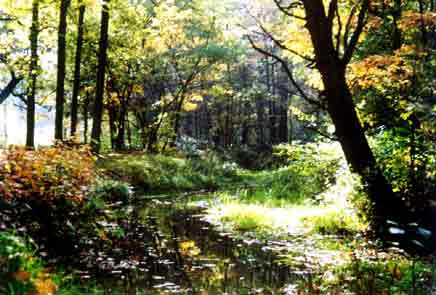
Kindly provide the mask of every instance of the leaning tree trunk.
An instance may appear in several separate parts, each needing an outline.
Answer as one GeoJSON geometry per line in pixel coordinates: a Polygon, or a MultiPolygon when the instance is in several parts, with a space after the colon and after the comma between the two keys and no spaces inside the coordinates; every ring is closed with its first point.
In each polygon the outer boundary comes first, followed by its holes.
{"type": "Polygon", "coordinates": [[[103,101],[105,78],[105,69],[107,62],[108,33],[109,25],[109,0],[104,0],[102,9],[102,13],[98,57],[97,81],[96,86],[96,96],[94,106],[93,123],[91,137],[91,144],[93,152],[99,152],[100,148],[100,140],[102,127],[103,105],[103,101]]]}
{"type": "MultiPolygon", "coordinates": [[[[354,172],[358,173],[362,179],[373,207],[374,225],[381,226],[385,219],[395,218],[398,213],[402,211],[402,203],[395,197],[391,187],[383,175],[370,148],[357,115],[351,93],[346,81],[346,67],[351,57],[353,47],[345,52],[344,57],[340,58],[334,46],[332,28],[330,21],[326,14],[322,0],[303,0],[307,22],[306,26],[310,33],[314,49],[316,65],[321,75],[325,90],[325,96],[327,104],[327,108],[336,129],[336,133],[348,163],[354,172]]],[[[357,31],[353,36],[355,44],[349,44],[349,46],[355,46],[361,31],[357,31]]],[[[363,19],[367,11],[361,11],[359,19],[363,19]]],[[[363,5],[361,9],[368,9],[363,5]]]]}
{"type": "Polygon", "coordinates": [[[67,21],[67,16],[68,8],[70,4],[70,0],[61,0],[60,15],[59,21],[58,36],[58,43],[57,76],[56,99],[55,129],[55,139],[59,140],[63,140],[63,121],[65,94],[66,63],[66,43],[67,21]]]}
{"type": "Polygon", "coordinates": [[[80,5],[79,10],[78,33],[76,46],[75,65],[74,74],[73,89],[71,109],[71,137],[75,136],[77,130],[78,116],[78,99],[80,87],[80,78],[81,74],[80,72],[81,68],[82,50],[83,45],[84,19],[86,6],[81,1],[80,5]]]}
{"type": "Polygon", "coordinates": [[[34,140],[35,118],[35,103],[36,89],[38,66],[38,46],[39,24],[39,0],[33,0],[32,7],[32,21],[30,37],[31,49],[31,56],[29,72],[30,74],[30,85],[29,94],[27,98],[27,123],[26,142],[26,146],[30,148],[34,148],[34,140]]]}
{"type": "Polygon", "coordinates": [[[11,72],[11,76],[12,76],[10,81],[6,86],[5,88],[0,91],[0,105],[9,97],[23,79],[23,77],[17,77],[15,73],[13,72],[11,72]]]}

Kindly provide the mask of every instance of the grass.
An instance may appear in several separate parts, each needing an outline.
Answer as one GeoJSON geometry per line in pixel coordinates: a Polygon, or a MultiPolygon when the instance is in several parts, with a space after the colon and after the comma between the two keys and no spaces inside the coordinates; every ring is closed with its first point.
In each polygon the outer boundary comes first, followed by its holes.
{"type": "Polygon", "coordinates": [[[99,165],[100,169],[111,175],[125,180],[142,189],[147,193],[163,193],[191,191],[205,189],[215,189],[236,183],[241,179],[236,166],[228,163],[221,162],[215,155],[211,154],[204,158],[198,158],[188,159],[184,157],[176,157],[160,155],[154,155],[139,153],[138,154],[120,155],[112,155],[100,161],[99,165]]]}
{"type": "Polygon", "coordinates": [[[352,294],[359,295],[404,294],[425,295],[434,293],[435,272],[436,268],[434,264],[420,261],[392,252],[383,252],[379,254],[374,248],[368,247],[364,250],[361,246],[359,249],[354,249],[353,254],[338,264],[328,264],[323,266],[319,272],[310,274],[308,279],[300,284],[301,294],[352,294]]]}
{"type": "Polygon", "coordinates": [[[314,206],[294,205],[287,203],[285,207],[279,207],[271,206],[271,203],[261,204],[252,204],[246,201],[239,201],[234,199],[229,199],[228,195],[225,195],[222,203],[218,202],[213,203],[208,211],[208,219],[212,222],[233,230],[242,232],[250,230],[255,234],[265,235],[267,233],[273,238],[278,238],[286,234],[310,234],[314,233],[323,234],[347,234],[356,233],[366,230],[366,225],[359,220],[355,212],[342,210],[332,206],[314,206]]]}

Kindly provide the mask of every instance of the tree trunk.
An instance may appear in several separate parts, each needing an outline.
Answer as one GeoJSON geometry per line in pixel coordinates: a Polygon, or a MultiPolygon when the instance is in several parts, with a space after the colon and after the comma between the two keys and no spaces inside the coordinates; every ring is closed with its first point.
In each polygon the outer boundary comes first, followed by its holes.
{"type": "Polygon", "coordinates": [[[185,98],[184,95],[182,95],[177,103],[175,111],[174,128],[174,134],[172,138],[171,139],[170,146],[173,147],[174,147],[179,136],[179,133],[180,125],[182,117],[182,109],[185,98]]]}
{"type": "Polygon", "coordinates": [[[66,42],[67,20],[67,16],[68,8],[70,4],[70,0],[61,0],[60,13],[58,33],[58,48],[57,71],[56,103],[55,126],[55,140],[63,140],[63,120],[65,95],[66,57],[66,42]]]}
{"type": "Polygon", "coordinates": [[[103,101],[105,78],[105,69],[107,62],[108,33],[109,25],[109,8],[108,6],[109,0],[104,0],[102,9],[102,13],[100,33],[99,49],[98,54],[98,64],[96,90],[96,96],[94,106],[93,122],[91,138],[91,143],[93,152],[97,153],[100,149],[100,141],[102,125],[103,107],[103,101]]]}
{"type": "Polygon", "coordinates": [[[115,146],[116,150],[120,151],[125,149],[125,140],[126,122],[127,106],[127,102],[128,98],[124,97],[122,97],[121,102],[120,111],[119,115],[117,135],[115,141],[115,146]]]}
{"type": "Polygon", "coordinates": [[[2,104],[9,96],[14,91],[17,86],[22,80],[24,78],[20,77],[16,77],[15,73],[11,73],[12,75],[11,79],[4,89],[0,91],[0,104],[2,104]]]}
{"type": "Polygon", "coordinates": [[[87,144],[88,140],[88,122],[89,118],[88,117],[90,100],[89,95],[89,93],[87,93],[86,96],[83,106],[83,113],[84,129],[83,133],[84,139],[84,143],[87,144]]]}
{"type": "Polygon", "coordinates": [[[115,143],[116,131],[117,130],[116,125],[116,116],[117,110],[116,112],[115,106],[111,105],[110,104],[107,108],[109,120],[110,133],[110,137],[111,147],[114,151],[115,147],[115,143]]]}
{"type": "Polygon", "coordinates": [[[132,147],[132,139],[131,128],[131,124],[129,118],[129,113],[130,112],[126,111],[126,119],[127,127],[126,125],[127,131],[127,135],[128,147],[131,151],[132,147]]]}
{"type": "Polygon", "coordinates": [[[262,146],[265,144],[265,113],[264,98],[258,94],[257,93],[255,100],[256,106],[257,122],[256,126],[257,130],[257,145],[262,146]]]}
{"type": "Polygon", "coordinates": [[[315,54],[316,65],[321,74],[325,90],[325,96],[327,103],[327,108],[336,129],[336,133],[347,160],[353,171],[360,175],[373,206],[374,223],[380,227],[383,221],[390,218],[395,218],[401,207],[399,200],[395,199],[391,186],[387,182],[377,164],[364,133],[363,129],[358,119],[351,93],[346,82],[346,61],[339,58],[339,54],[335,51],[332,39],[332,32],[325,11],[322,0],[303,0],[307,21],[307,27],[310,33],[315,54]]]}
{"type": "Polygon", "coordinates": [[[30,148],[34,148],[34,140],[35,118],[35,102],[38,66],[38,46],[39,24],[39,0],[33,0],[32,5],[32,21],[30,37],[31,49],[31,56],[29,72],[30,80],[30,92],[27,99],[27,123],[26,142],[26,146],[30,148]]]}
{"type": "Polygon", "coordinates": [[[402,12],[402,5],[401,0],[395,0],[394,5],[394,7],[392,15],[393,20],[392,37],[392,50],[396,50],[400,48],[402,44],[402,34],[401,30],[399,26],[399,22],[401,18],[402,12]]]}
{"type": "Polygon", "coordinates": [[[83,28],[85,12],[86,6],[82,3],[80,3],[79,11],[78,32],[76,47],[75,63],[74,76],[73,89],[71,109],[71,137],[75,136],[77,130],[78,116],[78,99],[80,88],[80,82],[81,72],[80,74],[81,66],[82,51],[83,41],[83,28]]]}

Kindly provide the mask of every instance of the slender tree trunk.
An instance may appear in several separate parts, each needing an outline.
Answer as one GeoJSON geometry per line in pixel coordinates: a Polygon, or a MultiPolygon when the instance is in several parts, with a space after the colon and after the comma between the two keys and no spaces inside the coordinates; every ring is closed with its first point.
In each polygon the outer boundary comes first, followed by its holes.
{"type": "Polygon", "coordinates": [[[117,112],[114,106],[113,105],[109,105],[107,109],[109,117],[110,136],[111,147],[114,151],[115,147],[115,146],[116,130],[117,130],[116,125],[116,114],[117,112]]]}
{"type": "Polygon", "coordinates": [[[128,147],[131,151],[132,147],[132,136],[131,125],[129,117],[129,113],[127,110],[126,113],[127,135],[128,147]]]}
{"type": "Polygon", "coordinates": [[[418,0],[419,6],[419,11],[421,15],[421,22],[420,26],[421,34],[422,45],[425,46],[426,46],[427,42],[427,31],[424,19],[424,15],[425,9],[424,0],[418,0]]]}
{"type": "Polygon", "coordinates": [[[87,93],[86,96],[83,106],[83,112],[84,130],[83,134],[84,138],[84,143],[87,144],[88,140],[88,122],[89,118],[88,114],[90,101],[89,93],[87,93]]]}
{"type": "Polygon", "coordinates": [[[3,104],[3,116],[4,120],[3,124],[4,140],[4,147],[5,149],[8,145],[8,104],[7,102],[3,104]]]}
{"type": "Polygon", "coordinates": [[[82,51],[83,43],[84,19],[86,6],[81,2],[80,5],[79,10],[78,33],[76,47],[75,63],[74,76],[73,88],[71,110],[71,137],[75,136],[77,130],[78,116],[78,99],[80,88],[80,82],[81,72],[80,74],[81,67],[82,51]]]}
{"type": "Polygon", "coordinates": [[[38,46],[39,24],[39,0],[33,0],[32,5],[32,21],[30,37],[31,49],[31,56],[29,72],[30,80],[29,94],[27,100],[27,122],[26,145],[27,147],[32,148],[34,147],[34,140],[35,118],[35,102],[38,66],[38,46]]]}
{"type": "Polygon", "coordinates": [[[392,50],[396,50],[400,48],[402,44],[402,33],[398,23],[400,21],[402,13],[402,5],[401,0],[395,0],[394,5],[393,14],[392,12],[393,21],[392,42],[392,50]]]}
{"type": "Polygon", "coordinates": [[[255,98],[256,107],[257,119],[257,144],[262,147],[265,143],[265,113],[264,98],[259,95],[255,98]]]}
{"type": "Polygon", "coordinates": [[[127,105],[127,98],[122,96],[119,116],[118,125],[117,135],[115,141],[115,146],[116,150],[121,151],[119,150],[124,150],[125,146],[125,137],[126,125],[127,105]]]}
{"type": "Polygon", "coordinates": [[[70,4],[70,0],[61,0],[60,13],[58,33],[58,48],[57,71],[56,103],[55,128],[55,140],[63,140],[63,122],[65,94],[66,63],[66,43],[67,21],[67,16],[68,8],[70,4]]]}
{"type": "Polygon", "coordinates": [[[108,33],[109,25],[109,0],[104,0],[102,9],[102,13],[100,35],[98,58],[97,82],[96,89],[96,96],[94,106],[93,122],[91,138],[91,143],[93,152],[99,152],[100,148],[100,140],[102,127],[103,107],[103,101],[105,78],[105,69],[107,62],[108,33]]]}
{"type": "Polygon", "coordinates": [[[171,138],[170,146],[173,147],[174,147],[176,142],[179,135],[180,124],[182,117],[182,113],[181,115],[183,104],[185,99],[184,95],[181,95],[180,99],[176,106],[174,124],[174,134],[172,140],[171,138]]]}

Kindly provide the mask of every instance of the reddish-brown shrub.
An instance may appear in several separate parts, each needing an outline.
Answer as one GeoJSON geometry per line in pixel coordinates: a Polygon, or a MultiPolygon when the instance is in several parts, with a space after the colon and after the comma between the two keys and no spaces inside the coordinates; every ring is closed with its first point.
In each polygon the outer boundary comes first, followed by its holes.
{"type": "Polygon", "coordinates": [[[86,189],[92,184],[95,179],[94,170],[94,159],[88,147],[86,146],[71,147],[66,145],[58,144],[52,147],[40,148],[34,151],[27,150],[19,147],[14,147],[0,155],[0,199],[2,195],[7,200],[15,198],[31,198],[43,202],[50,202],[62,199],[78,202],[82,202],[86,189]]]}

